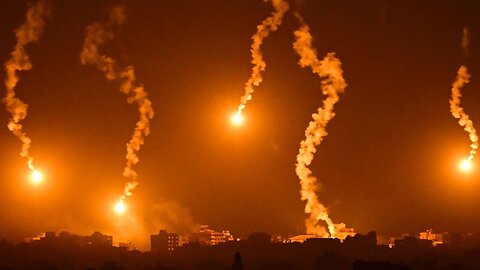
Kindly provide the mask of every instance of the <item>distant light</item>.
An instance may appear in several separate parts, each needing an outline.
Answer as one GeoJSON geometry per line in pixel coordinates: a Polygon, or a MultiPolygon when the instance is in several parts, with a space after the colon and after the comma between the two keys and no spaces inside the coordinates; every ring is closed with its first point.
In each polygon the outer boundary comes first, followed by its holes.
{"type": "Polygon", "coordinates": [[[244,118],[242,114],[237,112],[237,113],[234,114],[231,119],[232,123],[236,126],[237,126],[241,125],[244,121],[244,118]]]}
{"type": "Polygon", "coordinates": [[[467,172],[471,171],[473,169],[473,165],[471,161],[472,160],[466,159],[462,161],[461,161],[459,165],[459,167],[462,171],[467,172]]]}
{"type": "Polygon", "coordinates": [[[30,178],[31,182],[36,185],[40,184],[43,180],[43,176],[41,172],[36,170],[33,170],[30,178]]]}
{"type": "Polygon", "coordinates": [[[114,211],[117,215],[121,215],[125,213],[126,209],[126,206],[123,200],[119,200],[114,206],[114,211]]]}

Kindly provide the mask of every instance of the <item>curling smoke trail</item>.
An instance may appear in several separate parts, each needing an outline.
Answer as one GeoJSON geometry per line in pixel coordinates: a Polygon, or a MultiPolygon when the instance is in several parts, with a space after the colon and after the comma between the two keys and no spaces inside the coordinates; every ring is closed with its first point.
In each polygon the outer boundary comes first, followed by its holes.
{"type": "Polygon", "coordinates": [[[272,32],[276,31],[281,24],[284,14],[289,10],[289,4],[283,0],[271,0],[275,11],[259,25],[257,27],[257,32],[252,37],[253,42],[251,46],[252,63],[253,65],[251,77],[248,80],[245,85],[245,92],[241,99],[237,110],[236,115],[241,115],[246,106],[247,102],[252,99],[252,95],[254,91],[254,86],[259,86],[262,81],[262,73],[266,68],[266,64],[263,59],[263,55],[260,48],[264,39],[272,32]]]}
{"type": "Polygon", "coordinates": [[[127,67],[124,71],[117,72],[115,69],[115,61],[110,57],[99,53],[98,48],[109,40],[114,39],[113,28],[122,25],[126,20],[124,6],[115,6],[110,13],[110,20],[106,23],[94,23],[86,28],[86,36],[82,52],[80,56],[81,63],[85,65],[89,64],[94,65],[105,74],[106,79],[111,81],[113,80],[120,81],[120,91],[127,95],[127,99],[128,103],[136,103],[140,114],[140,117],[136,124],[133,135],[130,140],[126,145],[127,154],[126,155],[126,165],[123,172],[124,176],[131,179],[126,183],[123,194],[120,199],[119,203],[122,204],[127,197],[131,196],[134,188],[138,185],[137,178],[137,174],[132,167],[139,162],[138,153],[141,147],[144,143],[144,138],[149,135],[150,129],[150,121],[154,115],[151,102],[148,98],[144,87],[135,83],[135,74],[132,66],[127,67]]]}
{"type": "Polygon", "coordinates": [[[16,97],[15,88],[19,80],[17,71],[24,71],[32,69],[31,61],[25,51],[25,46],[30,43],[38,41],[41,34],[42,34],[45,23],[44,19],[49,13],[49,8],[46,1],[40,0],[29,8],[26,14],[26,21],[19,28],[15,30],[17,42],[9,60],[5,63],[6,75],[5,83],[6,87],[6,96],[2,99],[6,106],[7,110],[11,115],[8,125],[8,129],[22,142],[22,146],[20,154],[22,157],[26,158],[29,169],[36,173],[33,162],[33,158],[29,152],[31,144],[31,140],[24,131],[20,121],[26,118],[28,105],[16,97]]]}
{"type": "Polygon", "coordinates": [[[327,96],[322,105],[316,113],[312,114],[313,119],[309,124],[305,131],[305,139],[301,141],[299,152],[297,156],[296,173],[300,180],[301,186],[301,196],[302,200],[306,201],[305,213],[310,214],[306,221],[306,227],[307,233],[316,235],[322,237],[337,237],[337,229],[345,225],[343,224],[335,224],[329,216],[326,207],[319,202],[316,192],[318,188],[317,179],[312,175],[312,171],[307,167],[312,163],[317,146],[322,142],[323,138],[327,135],[326,126],[330,120],[334,117],[334,105],[339,99],[339,93],[342,93],[346,87],[340,60],[336,58],[334,53],[328,53],[326,57],[319,62],[316,51],[312,46],[312,37],[306,24],[300,14],[295,14],[301,23],[301,27],[294,32],[295,37],[295,41],[293,45],[295,51],[300,56],[299,65],[302,67],[310,67],[322,80],[321,85],[323,94],[327,96]],[[320,221],[326,222],[328,229],[328,233],[319,222],[320,221]]]}
{"type": "Polygon", "coordinates": [[[467,67],[462,65],[459,69],[457,73],[457,77],[452,85],[452,90],[450,102],[450,110],[452,114],[455,118],[459,119],[458,123],[469,133],[469,137],[471,142],[471,149],[469,155],[468,160],[472,160],[474,157],[478,148],[478,137],[476,133],[476,129],[474,128],[473,123],[460,105],[461,89],[469,82],[470,76],[467,70],[467,67]]]}

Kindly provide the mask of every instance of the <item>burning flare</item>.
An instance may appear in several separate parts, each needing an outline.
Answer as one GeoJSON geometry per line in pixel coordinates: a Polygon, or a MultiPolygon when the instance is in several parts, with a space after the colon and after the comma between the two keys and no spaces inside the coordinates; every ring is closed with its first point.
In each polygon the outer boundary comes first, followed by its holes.
{"type": "Polygon", "coordinates": [[[252,95],[254,91],[254,86],[258,86],[262,81],[262,73],[266,68],[266,64],[263,59],[262,51],[260,49],[263,41],[271,32],[276,31],[281,24],[284,14],[289,10],[289,4],[283,0],[271,0],[275,11],[259,25],[257,27],[257,32],[252,37],[253,42],[251,46],[252,63],[253,65],[251,77],[248,80],[245,85],[245,92],[240,101],[233,123],[236,124],[235,118],[239,120],[248,101],[252,99],[252,95]]]}
{"type": "Polygon", "coordinates": [[[461,90],[469,81],[470,75],[467,70],[467,66],[461,66],[457,72],[457,76],[452,86],[452,90],[450,102],[450,110],[453,116],[458,119],[458,123],[469,133],[469,138],[471,142],[471,149],[468,157],[468,161],[471,161],[474,157],[478,148],[478,137],[476,133],[476,129],[473,127],[473,123],[460,105],[461,90]]]}
{"type": "Polygon", "coordinates": [[[466,159],[460,162],[459,167],[462,171],[467,172],[472,170],[473,166],[472,162],[471,161],[471,160],[466,159]]]}
{"type": "Polygon", "coordinates": [[[120,199],[114,206],[114,211],[117,215],[121,215],[125,213],[126,209],[127,208],[125,203],[124,200],[120,199]]]}
{"type": "Polygon", "coordinates": [[[312,171],[307,167],[312,163],[317,146],[322,142],[323,138],[327,135],[326,126],[330,120],[334,117],[334,105],[339,99],[339,93],[342,93],[346,87],[346,83],[343,77],[343,71],[341,67],[341,62],[336,58],[334,53],[328,53],[323,60],[319,61],[317,57],[317,52],[312,46],[312,37],[306,24],[300,14],[295,14],[301,23],[301,27],[294,32],[295,37],[295,41],[293,45],[295,51],[300,56],[299,65],[302,67],[310,67],[322,80],[321,85],[323,94],[327,96],[323,101],[323,105],[312,116],[313,120],[309,124],[305,131],[305,139],[301,141],[299,152],[297,156],[296,173],[300,180],[301,188],[301,196],[302,200],[306,201],[305,212],[310,215],[306,220],[306,227],[307,233],[316,235],[322,237],[337,237],[337,228],[344,227],[344,224],[335,224],[329,216],[326,207],[319,202],[316,192],[318,188],[317,179],[312,175],[312,171]],[[326,231],[324,227],[319,221],[327,223],[328,231],[326,231]]]}
{"type": "Polygon", "coordinates": [[[242,114],[240,113],[236,113],[232,116],[231,120],[233,124],[233,125],[238,126],[242,124],[244,122],[244,118],[242,114]]]}
{"type": "Polygon", "coordinates": [[[31,174],[31,182],[36,185],[40,184],[43,180],[43,176],[41,172],[37,170],[33,170],[31,174]]]}
{"type": "Polygon", "coordinates": [[[133,165],[139,162],[138,153],[141,147],[144,143],[144,138],[150,134],[150,121],[154,115],[151,101],[147,98],[147,94],[143,86],[137,84],[133,67],[129,66],[122,71],[116,71],[115,65],[115,61],[110,57],[99,53],[98,47],[104,44],[109,40],[114,38],[113,28],[122,25],[126,20],[124,6],[115,6],[110,13],[110,20],[106,23],[100,23],[96,22],[86,28],[86,36],[82,52],[80,56],[82,65],[95,65],[100,71],[104,72],[106,79],[111,81],[115,80],[120,82],[120,91],[127,95],[127,102],[137,104],[140,116],[137,122],[132,136],[130,140],[126,145],[126,165],[123,172],[124,176],[131,179],[126,183],[123,194],[120,198],[121,203],[116,205],[123,205],[126,198],[132,195],[133,189],[138,185],[137,178],[137,174],[133,169],[133,165]]]}
{"type": "Polygon", "coordinates": [[[31,145],[31,140],[24,131],[20,121],[26,118],[28,105],[16,97],[15,88],[19,79],[16,71],[24,71],[32,69],[31,61],[25,51],[25,46],[30,43],[38,41],[45,24],[44,17],[49,14],[49,9],[46,1],[41,0],[29,8],[26,14],[26,22],[17,29],[15,31],[17,39],[14,49],[9,60],[5,63],[6,75],[5,83],[6,87],[6,96],[1,100],[5,103],[7,110],[11,115],[8,124],[8,128],[22,143],[20,155],[27,159],[27,163],[30,170],[35,174],[35,168],[33,164],[34,158],[28,153],[31,145]]]}

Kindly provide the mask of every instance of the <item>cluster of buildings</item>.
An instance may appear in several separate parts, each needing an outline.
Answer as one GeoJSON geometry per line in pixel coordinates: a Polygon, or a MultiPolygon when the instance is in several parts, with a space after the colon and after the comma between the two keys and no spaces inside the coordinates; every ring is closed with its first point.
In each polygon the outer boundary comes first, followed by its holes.
{"type": "Polygon", "coordinates": [[[95,232],[88,236],[83,236],[79,235],[71,234],[67,232],[61,232],[57,234],[54,232],[47,232],[30,238],[26,238],[26,242],[37,244],[58,245],[73,245],[81,247],[91,246],[94,247],[111,247],[113,244],[113,236],[103,234],[99,232],[95,232]]]}
{"type": "Polygon", "coordinates": [[[382,245],[387,245],[391,248],[396,247],[416,245],[420,245],[426,247],[452,246],[459,247],[473,247],[480,244],[480,234],[476,233],[459,233],[445,232],[435,233],[432,229],[428,229],[424,231],[417,234],[406,234],[399,237],[387,237],[389,238],[381,237],[377,237],[377,244],[382,245]]]}
{"type": "MultiPolygon", "coordinates": [[[[443,232],[444,233],[434,233],[431,228],[414,236],[409,235],[405,235],[400,238],[385,238],[379,237],[373,232],[365,236],[359,235],[351,228],[344,227],[338,228],[337,239],[324,239],[323,243],[329,240],[340,243],[346,243],[364,241],[371,242],[375,245],[387,245],[391,248],[396,247],[408,247],[417,246],[426,247],[446,245],[467,247],[480,244],[480,234],[459,234],[443,232]]],[[[191,244],[202,246],[212,246],[231,241],[241,241],[237,239],[227,230],[217,231],[210,229],[208,225],[201,225],[198,231],[183,236],[164,230],[160,230],[158,234],[151,235],[150,240],[150,250],[154,253],[163,253],[175,251],[179,247],[191,244]]],[[[97,232],[87,236],[76,235],[65,232],[56,233],[54,232],[47,232],[34,237],[25,239],[28,243],[53,246],[67,246],[72,245],[80,247],[113,247],[113,237],[97,232]]],[[[320,241],[319,237],[314,235],[297,235],[292,237],[272,236],[263,232],[250,235],[248,240],[254,242],[260,239],[264,242],[267,242],[280,244],[314,242],[320,241]]],[[[114,246],[127,250],[134,250],[137,248],[131,243],[118,243],[114,246]]]]}
{"type": "Polygon", "coordinates": [[[420,232],[418,238],[422,240],[426,240],[431,241],[433,246],[436,246],[441,245],[444,243],[444,239],[448,241],[447,238],[448,240],[449,233],[433,233],[433,229],[429,229],[424,232],[420,232]]]}
{"type": "MultiPolygon", "coordinates": [[[[240,241],[240,239],[236,239],[228,230],[217,231],[210,229],[208,225],[202,225],[198,231],[185,236],[179,236],[178,234],[169,232],[162,230],[156,235],[151,235],[151,251],[157,253],[172,251],[184,245],[192,243],[197,243],[203,246],[211,246],[230,241],[240,241]]],[[[312,235],[299,235],[291,237],[271,236],[267,234],[270,239],[268,240],[274,243],[297,243],[295,242],[303,243],[308,239],[319,238],[318,236],[312,235]]],[[[353,228],[347,228],[342,223],[337,229],[337,237],[342,242],[348,237],[354,237],[356,233],[353,228]]]]}
{"type": "Polygon", "coordinates": [[[156,253],[163,252],[173,251],[177,248],[184,245],[191,243],[197,243],[203,246],[212,246],[221,243],[229,241],[234,241],[236,240],[230,232],[229,230],[216,231],[212,229],[210,229],[208,225],[202,225],[198,231],[190,234],[186,236],[180,236],[175,233],[170,233],[165,230],[160,230],[159,234],[155,235],[151,235],[151,251],[156,253]]]}

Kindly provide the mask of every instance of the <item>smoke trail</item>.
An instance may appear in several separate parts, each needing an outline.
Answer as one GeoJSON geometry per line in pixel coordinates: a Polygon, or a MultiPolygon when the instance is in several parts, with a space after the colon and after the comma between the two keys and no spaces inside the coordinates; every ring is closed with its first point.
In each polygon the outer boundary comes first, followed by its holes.
{"type": "Polygon", "coordinates": [[[149,135],[150,129],[150,121],[154,115],[151,102],[148,98],[144,87],[135,83],[135,74],[132,66],[127,67],[125,70],[118,72],[115,69],[115,61],[110,57],[99,53],[98,48],[109,40],[113,39],[114,35],[113,31],[114,27],[122,25],[126,20],[124,6],[115,6],[110,13],[110,20],[106,23],[100,23],[96,22],[86,28],[86,36],[82,52],[80,58],[83,65],[94,65],[105,74],[106,79],[111,81],[114,80],[121,82],[120,91],[126,95],[128,103],[133,103],[137,104],[140,116],[137,122],[132,136],[130,140],[126,145],[126,165],[123,172],[124,176],[131,179],[125,186],[123,194],[120,199],[122,203],[127,197],[131,196],[134,188],[138,185],[137,178],[137,174],[132,167],[139,162],[138,153],[141,147],[144,143],[144,138],[149,135]]]}
{"type": "Polygon", "coordinates": [[[11,115],[8,124],[8,128],[22,143],[20,155],[27,159],[27,163],[30,170],[34,171],[33,158],[29,153],[31,144],[31,140],[24,131],[20,121],[26,118],[28,105],[16,97],[15,88],[19,79],[16,71],[24,71],[32,69],[31,61],[25,51],[25,46],[30,43],[38,41],[41,34],[42,34],[45,23],[44,19],[49,13],[49,8],[46,1],[40,0],[29,8],[26,14],[26,21],[15,31],[17,39],[14,49],[9,60],[5,63],[6,75],[5,83],[6,87],[6,96],[2,99],[6,106],[7,110],[11,115]]]}
{"type": "Polygon", "coordinates": [[[322,80],[321,85],[323,94],[327,96],[322,105],[316,113],[312,114],[313,119],[309,124],[305,131],[305,139],[301,141],[299,152],[297,156],[296,173],[300,180],[301,186],[301,196],[302,200],[306,201],[305,213],[310,214],[306,221],[306,225],[307,233],[316,235],[322,237],[336,237],[337,227],[342,227],[344,224],[335,224],[329,216],[326,207],[320,203],[316,194],[318,187],[317,179],[312,175],[312,171],[307,167],[312,163],[317,146],[322,142],[323,138],[327,135],[326,126],[330,120],[334,117],[334,105],[339,99],[339,93],[342,93],[346,87],[340,60],[336,58],[334,53],[328,53],[322,61],[318,60],[316,51],[312,46],[312,37],[306,24],[300,14],[295,14],[301,23],[301,27],[293,33],[296,39],[293,45],[295,51],[300,56],[299,65],[302,67],[310,67],[322,80]],[[328,233],[324,227],[318,221],[324,221],[328,227],[328,233]]]}
{"type": "Polygon", "coordinates": [[[471,148],[468,160],[472,160],[474,157],[478,148],[478,137],[476,133],[476,129],[473,127],[473,123],[460,105],[461,89],[469,82],[470,76],[466,66],[461,66],[457,72],[457,76],[452,86],[452,90],[450,102],[450,110],[452,114],[455,118],[459,119],[458,123],[469,133],[469,137],[471,142],[471,148]]]}
{"type": "Polygon", "coordinates": [[[470,37],[470,32],[469,28],[465,27],[463,29],[463,33],[461,46],[463,50],[465,55],[467,56],[469,55],[470,37]]]}
{"type": "Polygon", "coordinates": [[[254,65],[251,76],[245,84],[245,92],[241,99],[236,114],[240,116],[248,101],[252,99],[252,95],[254,91],[254,86],[258,86],[262,81],[262,73],[266,68],[266,63],[264,62],[262,52],[260,48],[264,39],[272,32],[277,30],[281,23],[284,15],[289,10],[289,4],[283,0],[271,0],[275,11],[259,25],[257,27],[257,32],[252,37],[253,42],[251,46],[252,64],[254,65]]]}

